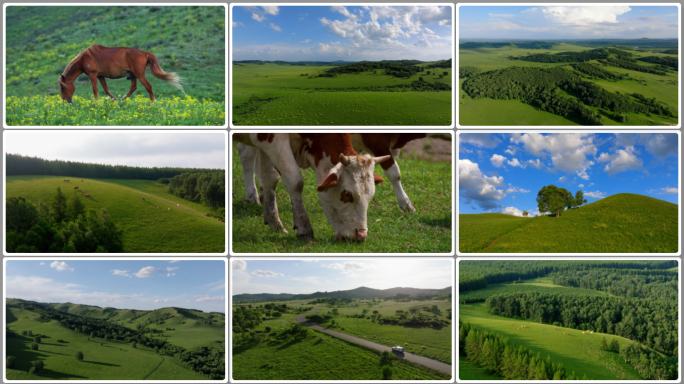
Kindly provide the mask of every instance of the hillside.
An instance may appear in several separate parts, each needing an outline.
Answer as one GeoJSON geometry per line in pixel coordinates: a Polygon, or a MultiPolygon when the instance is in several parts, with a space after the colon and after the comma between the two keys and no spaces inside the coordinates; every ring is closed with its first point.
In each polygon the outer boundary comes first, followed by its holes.
{"type": "Polygon", "coordinates": [[[86,209],[107,209],[113,221],[119,224],[124,233],[124,252],[138,252],[179,253],[185,252],[202,253],[221,253],[225,251],[225,224],[212,217],[204,216],[210,210],[197,203],[193,203],[165,192],[167,187],[152,181],[140,180],[78,179],[61,176],[6,176],[6,196],[21,196],[36,204],[40,201],[51,202],[54,197],[59,186],[67,198],[71,198],[75,186],[92,196],[82,199],[86,209]],[[70,183],[63,183],[64,178],[72,179],[70,183]]]}
{"type": "Polygon", "coordinates": [[[517,218],[506,218],[490,214],[478,215],[459,215],[459,246],[461,252],[512,253],[550,253],[557,252],[580,253],[612,253],[623,252],[646,253],[676,253],[678,249],[678,205],[643,195],[622,193],[610,196],[587,205],[566,211],[559,217],[542,216],[531,219],[517,218]]]}
{"type": "Polygon", "coordinates": [[[296,295],[290,294],[242,294],[233,296],[233,301],[270,300],[304,300],[320,298],[345,298],[354,299],[381,298],[393,296],[400,294],[408,294],[412,296],[427,295],[435,295],[446,292],[451,292],[451,287],[440,289],[429,289],[407,288],[399,287],[381,290],[365,287],[360,287],[355,289],[340,291],[322,292],[318,291],[311,294],[300,294],[296,295]]]}
{"type": "MultiPolygon", "coordinates": [[[[184,88],[186,93],[196,99],[225,100],[225,28],[224,19],[225,7],[173,6],[151,7],[113,6],[81,7],[25,7],[11,6],[6,9],[7,70],[6,74],[7,96],[60,95],[56,80],[73,57],[93,43],[109,47],[137,47],[157,56],[164,71],[176,73],[185,79],[184,88]]],[[[164,81],[154,78],[148,68],[146,77],[151,82],[157,100],[176,96],[183,97],[182,93],[164,81]]],[[[89,99],[93,97],[92,86],[82,74],[77,81],[75,95],[89,99]]],[[[113,95],[127,94],[131,83],[125,79],[112,80],[108,79],[107,83],[113,95]]],[[[149,95],[140,84],[135,94],[149,95]]],[[[105,93],[98,83],[100,96],[105,93]]]]}

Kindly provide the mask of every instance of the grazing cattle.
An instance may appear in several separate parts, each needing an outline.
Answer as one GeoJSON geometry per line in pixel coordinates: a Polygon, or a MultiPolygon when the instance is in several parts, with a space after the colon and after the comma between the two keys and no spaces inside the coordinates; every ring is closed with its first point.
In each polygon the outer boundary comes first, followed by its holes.
{"type": "Polygon", "coordinates": [[[583,334],[585,334],[584,330],[582,333],[583,334]]]}
{"type": "Polygon", "coordinates": [[[168,208],[168,212],[169,211],[172,209],[168,208]]]}
{"type": "Polygon", "coordinates": [[[81,180],[82,182],[84,181],[82,180],[81,180]]]}
{"type": "MultiPolygon", "coordinates": [[[[450,141],[452,140],[451,134],[441,133],[351,133],[350,137],[353,150],[358,152],[365,151],[377,157],[389,156],[388,160],[383,162],[381,166],[386,176],[392,184],[394,192],[400,207],[404,211],[416,211],[402,187],[400,170],[392,152],[402,148],[412,140],[428,137],[434,137],[450,141]]],[[[246,201],[259,205],[260,201],[254,180],[256,158],[258,154],[258,150],[238,146],[246,189],[246,201]]]]}
{"type": "Polygon", "coordinates": [[[557,327],[554,327],[554,329],[557,329],[557,327]]]}
{"type": "Polygon", "coordinates": [[[373,172],[375,165],[390,159],[390,155],[375,158],[357,153],[352,146],[350,134],[344,133],[237,133],[232,137],[237,141],[246,185],[248,201],[259,203],[254,180],[258,152],[259,173],[257,176],[263,189],[264,219],[273,231],[287,233],[279,218],[276,202],[275,188],[281,176],[292,203],[294,225],[298,238],[315,238],[302,198],[303,184],[301,169],[312,168],[315,173],[319,202],[326,217],[333,227],[336,238],[363,241],[368,237],[367,212],[370,201],[375,193],[375,185],[384,180],[373,172]]]}
{"type": "Polygon", "coordinates": [[[157,210],[158,209],[161,207],[157,206],[157,210]]]}
{"type": "Polygon", "coordinates": [[[520,328],[521,327],[516,328],[519,330],[520,328]]]}
{"type": "Polygon", "coordinates": [[[77,186],[75,187],[73,188],[75,189],[79,189],[79,187],[77,186]]]}
{"type": "Polygon", "coordinates": [[[210,217],[212,216],[208,213],[204,216],[209,217],[210,217]]]}
{"type": "Polygon", "coordinates": [[[85,194],[84,197],[90,197],[90,194],[85,194]]]}
{"type": "Polygon", "coordinates": [[[225,223],[225,221],[223,220],[220,221],[223,223],[225,223]]]}
{"type": "Polygon", "coordinates": [[[180,204],[175,205],[178,207],[180,207],[180,204]]]}
{"type": "Polygon", "coordinates": [[[142,201],[145,201],[145,198],[142,198],[142,201]]]}

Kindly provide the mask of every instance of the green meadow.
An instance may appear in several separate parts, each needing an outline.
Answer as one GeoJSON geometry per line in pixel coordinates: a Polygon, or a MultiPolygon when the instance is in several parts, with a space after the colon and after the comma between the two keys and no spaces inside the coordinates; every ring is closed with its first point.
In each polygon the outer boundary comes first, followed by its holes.
{"type": "MultiPolygon", "coordinates": [[[[7,328],[18,335],[6,339],[7,355],[16,357],[16,366],[12,369],[7,369],[6,378],[10,380],[136,380],[206,380],[207,377],[190,369],[175,357],[165,354],[157,354],[154,350],[139,343],[134,348],[130,342],[121,340],[90,338],[85,334],[74,331],[61,325],[55,320],[39,321],[39,315],[35,312],[15,307],[7,307],[7,328]],[[35,375],[27,373],[34,360],[43,360],[46,368],[35,375]],[[34,335],[41,335],[41,341],[38,345],[38,350],[29,349],[34,338],[21,335],[21,331],[31,331],[34,335]],[[82,352],[84,356],[83,361],[77,361],[76,352],[82,352]]],[[[164,332],[175,335],[168,338],[169,343],[190,349],[196,346],[204,346],[225,350],[225,316],[212,326],[213,332],[198,333],[194,331],[195,324],[192,319],[206,318],[209,314],[188,310],[187,317],[178,314],[164,324],[167,328],[174,320],[185,321],[186,325],[176,324],[170,327],[176,330],[164,332]]],[[[51,305],[56,309],[74,314],[96,315],[99,307],[91,307],[66,303],[51,305]]],[[[99,308],[107,313],[111,321],[120,321],[124,323],[145,311],[118,310],[113,308],[99,308]]],[[[175,311],[174,307],[149,312],[154,314],[160,311],[175,311]]],[[[8,299],[7,304],[13,304],[18,301],[8,299]]],[[[139,322],[143,319],[138,318],[133,321],[139,322]]]]}
{"type": "Polygon", "coordinates": [[[232,123],[237,126],[268,125],[320,126],[325,125],[367,125],[450,126],[452,122],[452,91],[429,92],[423,91],[370,91],[353,88],[383,87],[412,84],[422,78],[424,82],[452,84],[452,69],[433,68],[430,75],[425,72],[415,74],[407,78],[397,78],[372,71],[368,71],[357,74],[341,74],[336,77],[313,77],[333,67],[327,66],[309,66],[266,64],[233,64],[232,123]],[[441,78],[433,72],[449,73],[441,78]]]}
{"type": "Polygon", "coordinates": [[[107,209],[113,221],[119,224],[124,233],[124,252],[186,253],[225,253],[225,223],[204,215],[210,210],[201,204],[188,201],[166,192],[168,186],[147,180],[84,179],[65,176],[7,176],[6,181],[6,196],[21,196],[28,200],[37,204],[41,200],[49,204],[54,198],[59,186],[67,198],[71,198],[72,194],[83,195],[73,190],[75,186],[92,197],[82,199],[86,209],[107,209]],[[70,184],[62,181],[67,178],[71,179],[70,184]]]}
{"type": "Polygon", "coordinates": [[[543,216],[532,218],[522,218],[499,214],[459,214],[459,251],[466,253],[482,252],[490,253],[675,253],[679,250],[678,227],[678,205],[642,195],[622,193],[610,196],[587,205],[563,212],[560,217],[543,216]]]}
{"type": "Polygon", "coordinates": [[[459,294],[459,302],[465,304],[473,302],[481,302],[493,295],[512,292],[539,292],[553,294],[580,294],[592,296],[609,296],[606,292],[587,289],[566,287],[553,284],[550,278],[543,277],[529,280],[523,280],[520,282],[515,282],[495,284],[488,284],[486,288],[464,292],[459,294]]]}
{"type": "MultiPolygon", "coordinates": [[[[647,115],[630,112],[623,114],[629,117],[629,121],[622,123],[615,120],[610,110],[589,106],[586,107],[603,115],[603,125],[651,125],[670,126],[678,124],[678,72],[669,72],[664,76],[609,66],[601,66],[605,70],[622,75],[627,75],[625,79],[612,81],[590,77],[576,70],[566,62],[547,63],[508,59],[508,56],[524,56],[530,54],[556,54],[562,52],[577,52],[586,51],[596,48],[563,43],[559,43],[548,49],[529,49],[513,46],[498,48],[489,48],[459,49],[459,67],[476,67],[481,73],[509,67],[538,67],[542,68],[561,67],[583,77],[584,81],[594,82],[608,91],[626,94],[639,93],[648,98],[655,98],[669,108],[676,117],[669,117],[657,115],[647,115]]],[[[478,126],[482,125],[501,126],[524,125],[560,126],[583,125],[579,120],[550,113],[516,99],[504,100],[496,100],[488,98],[471,98],[461,87],[465,79],[459,79],[459,124],[466,126],[478,126]]],[[[648,56],[673,57],[659,52],[646,52],[621,46],[620,49],[631,53],[635,58],[648,56]]],[[[654,64],[638,61],[639,65],[654,66],[654,64]]],[[[601,65],[596,59],[585,62],[601,65]]],[[[563,96],[574,98],[559,90],[563,96]]]]}
{"type": "MultiPolygon", "coordinates": [[[[376,192],[368,207],[368,239],[362,243],[350,243],[337,240],[334,236],[334,232],[319,204],[316,188],[315,174],[312,169],[302,170],[304,181],[303,200],[314,230],[315,240],[305,242],[297,240],[295,231],[291,230],[293,222],[290,198],[282,183],[277,184],[276,195],[280,218],[288,234],[271,232],[263,223],[263,208],[254,204],[246,203],[244,182],[238,153],[234,145],[232,152],[232,229],[233,233],[232,250],[238,253],[266,253],[277,252],[318,253],[341,252],[346,253],[389,252],[393,253],[422,252],[448,253],[452,251],[452,199],[451,164],[412,160],[403,157],[399,159],[404,190],[416,208],[416,213],[403,213],[396,200],[391,183],[387,181],[376,185],[376,192]]],[[[376,167],[376,173],[383,176],[381,168],[376,167]]]]}

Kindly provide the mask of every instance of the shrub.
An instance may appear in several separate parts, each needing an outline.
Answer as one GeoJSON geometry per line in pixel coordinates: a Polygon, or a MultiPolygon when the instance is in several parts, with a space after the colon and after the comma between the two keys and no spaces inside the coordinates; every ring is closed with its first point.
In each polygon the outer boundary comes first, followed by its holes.
{"type": "Polygon", "coordinates": [[[42,340],[41,337],[37,336],[34,338],[34,342],[40,344],[42,340]]]}
{"type": "Polygon", "coordinates": [[[136,341],[133,341],[131,344],[132,347],[135,348],[137,347],[137,345],[136,341]]]}
{"type": "Polygon", "coordinates": [[[34,342],[34,343],[31,344],[31,350],[33,350],[37,351],[38,349],[38,344],[34,342]]]}
{"type": "Polygon", "coordinates": [[[76,357],[78,361],[83,361],[84,357],[84,354],[82,352],[78,351],[76,354],[76,357]]]}
{"type": "Polygon", "coordinates": [[[44,364],[43,360],[37,360],[32,362],[32,368],[35,368],[35,372],[39,372],[43,370],[44,366],[44,364]]]}

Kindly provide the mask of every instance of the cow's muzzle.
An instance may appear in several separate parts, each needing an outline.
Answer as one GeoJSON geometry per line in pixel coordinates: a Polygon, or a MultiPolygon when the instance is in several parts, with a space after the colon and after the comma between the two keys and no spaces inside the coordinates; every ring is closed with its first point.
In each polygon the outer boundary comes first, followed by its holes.
{"type": "Polygon", "coordinates": [[[338,240],[342,240],[355,241],[362,242],[366,240],[367,236],[367,229],[355,229],[354,235],[346,236],[345,236],[338,232],[335,236],[338,240]]]}

